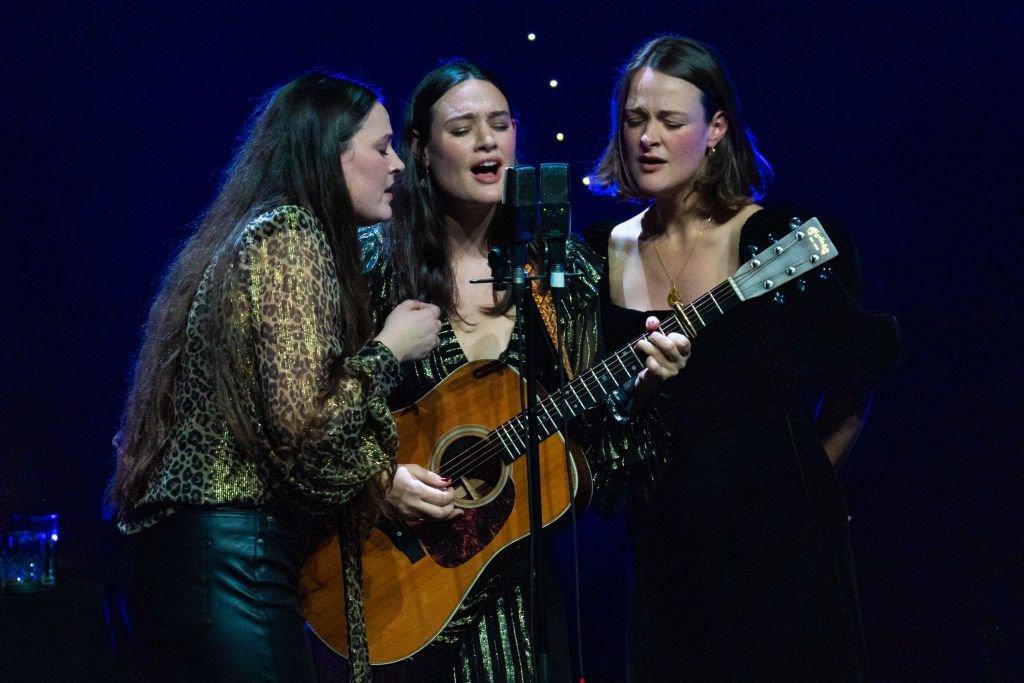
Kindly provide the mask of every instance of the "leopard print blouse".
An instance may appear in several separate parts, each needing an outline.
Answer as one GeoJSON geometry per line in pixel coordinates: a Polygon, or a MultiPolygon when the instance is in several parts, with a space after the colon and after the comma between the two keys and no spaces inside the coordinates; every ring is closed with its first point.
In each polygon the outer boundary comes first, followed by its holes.
{"type": "Polygon", "coordinates": [[[360,491],[366,480],[391,468],[398,437],[385,399],[400,378],[399,364],[391,352],[380,343],[371,343],[349,358],[342,359],[339,283],[327,239],[317,220],[304,208],[284,205],[255,218],[243,229],[225,285],[233,302],[225,334],[242,387],[246,411],[261,443],[259,458],[242,452],[215,403],[216,391],[209,352],[212,342],[209,286],[213,265],[205,272],[189,314],[184,347],[174,399],[175,423],[168,448],[150,479],[146,493],[134,507],[123,511],[118,524],[123,533],[134,533],[172,514],[178,505],[254,504],[284,504],[312,514],[336,510],[360,491]],[[341,362],[341,380],[332,394],[322,397],[330,366],[341,362]]]}

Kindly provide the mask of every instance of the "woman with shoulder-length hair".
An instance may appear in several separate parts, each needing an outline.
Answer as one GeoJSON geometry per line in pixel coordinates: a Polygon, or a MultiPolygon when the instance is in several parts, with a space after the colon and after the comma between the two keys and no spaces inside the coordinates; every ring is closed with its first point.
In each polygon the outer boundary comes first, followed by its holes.
{"type": "MultiPolygon", "coordinates": [[[[812,282],[743,303],[703,329],[694,341],[694,361],[638,414],[632,448],[594,463],[607,494],[628,492],[632,559],[631,657],[635,680],[727,679],[776,677],[829,679],[864,677],[865,663],[846,511],[834,471],[851,448],[867,415],[869,388],[897,361],[900,352],[895,323],[889,316],[867,314],[858,307],[861,284],[856,252],[850,239],[828,223],[839,256],[812,282]]],[[[626,63],[612,97],[612,131],[590,186],[646,205],[638,215],[612,228],[596,226],[587,232],[590,245],[607,259],[607,278],[600,284],[605,343],[614,348],[649,314],[665,316],[679,304],[686,306],[735,273],[742,263],[801,223],[787,214],[758,205],[772,173],[744,123],[733,85],[712,48],[687,38],[667,34],[642,45],[626,63]]]]}
{"type": "MultiPolygon", "coordinates": [[[[108,593],[108,617],[115,642],[132,675],[147,679],[208,680],[313,680],[312,656],[297,606],[297,576],[313,522],[338,523],[346,559],[345,586],[358,595],[358,537],[375,519],[394,469],[395,428],[384,398],[398,381],[399,361],[422,357],[436,344],[437,308],[420,302],[403,302],[390,312],[376,338],[367,308],[356,234],[357,227],[389,218],[392,184],[404,165],[392,149],[389,116],[372,89],[326,72],[302,76],[273,92],[256,112],[218,196],[170,266],[151,309],[116,445],[117,468],[110,492],[124,539],[108,593]]],[[[356,633],[363,623],[360,602],[349,600],[345,616],[356,633]]],[[[359,679],[368,677],[367,653],[357,646],[352,652],[359,679]]]]}
{"type": "MultiPolygon", "coordinates": [[[[495,292],[490,285],[471,285],[471,279],[491,277],[487,250],[514,237],[514,229],[498,209],[503,195],[505,169],[516,162],[516,123],[505,95],[491,74],[472,63],[455,60],[435,68],[422,79],[409,100],[401,134],[401,150],[408,170],[400,183],[395,220],[360,231],[373,309],[379,321],[394,302],[415,297],[440,306],[442,320],[438,346],[427,357],[403,365],[403,380],[388,399],[395,408],[410,405],[468,361],[501,358],[514,367],[519,367],[519,334],[515,324],[516,311],[508,293],[495,292]]],[[[535,674],[530,651],[527,543],[496,559],[432,644],[408,661],[374,671],[378,680],[532,680],[535,674]]],[[[566,342],[565,365],[575,374],[588,367],[598,350],[597,259],[582,242],[572,237],[567,243],[567,269],[581,274],[569,282],[560,304],[566,342]]],[[[457,485],[418,465],[400,463],[388,499],[394,513],[411,522],[450,526],[456,535],[473,531],[461,526],[463,510],[456,502],[457,485]]],[[[682,336],[657,333],[637,347],[648,355],[648,366],[635,381],[638,392],[646,392],[681,369],[690,347],[682,336]]],[[[557,584],[546,568],[541,571],[549,630],[551,680],[565,680],[570,674],[564,620],[557,584]]],[[[538,378],[545,387],[559,387],[553,344],[542,342],[538,378]]],[[[544,258],[535,248],[530,262],[540,273],[544,258]]],[[[540,320],[535,320],[536,329],[545,329],[540,320]]]]}

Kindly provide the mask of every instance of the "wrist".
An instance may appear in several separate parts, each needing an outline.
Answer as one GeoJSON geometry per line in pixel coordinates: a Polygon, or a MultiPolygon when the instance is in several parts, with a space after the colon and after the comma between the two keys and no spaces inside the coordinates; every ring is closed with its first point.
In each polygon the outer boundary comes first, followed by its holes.
{"type": "Polygon", "coordinates": [[[383,331],[371,340],[371,343],[379,344],[383,346],[400,362],[402,361],[402,357],[398,352],[392,340],[383,331]]]}

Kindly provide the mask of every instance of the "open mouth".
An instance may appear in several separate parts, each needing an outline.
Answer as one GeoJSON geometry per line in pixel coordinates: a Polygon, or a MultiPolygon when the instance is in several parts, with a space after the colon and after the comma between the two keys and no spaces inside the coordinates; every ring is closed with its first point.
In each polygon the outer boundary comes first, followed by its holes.
{"type": "Polygon", "coordinates": [[[642,171],[649,172],[656,170],[666,163],[666,161],[658,157],[647,155],[641,155],[638,160],[642,171]]]}
{"type": "Polygon", "coordinates": [[[496,159],[488,159],[477,164],[471,167],[470,170],[476,180],[488,184],[497,182],[501,176],[502,166],[500,161],[496,159]]]}

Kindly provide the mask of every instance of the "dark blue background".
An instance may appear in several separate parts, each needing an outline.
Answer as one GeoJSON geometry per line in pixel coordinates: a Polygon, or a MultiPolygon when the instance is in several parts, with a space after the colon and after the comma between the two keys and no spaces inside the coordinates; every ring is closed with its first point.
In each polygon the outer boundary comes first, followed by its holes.
{"type": "MultiPolygon", "coordinates": [[[[1019,218],[1022,155],[1019,34],[1024,25],[1020,3],[912,3],[908,5],[745,2],[558,4],[548,9],[516,3],[440,3],[430,11],[388,4],[294,3],[194,3],[163,6],[94,4],[52,5],[3,17],[4,244],[1,252],[3,410],[0,419],[0,523],[12,511],[57,511],[63,518],[63,576],[93,580],[103,573],[106,550],[101,493],[112,467],[111,446],[139,330],[160,273],[187,225],[213,197],[240,127],[261,93],[309,67],[322,65],[380,85],[396,126],[410,88],[441,57],[460,54],[495,68],[519,119],[522,161],[570,161],[581,177],[602,151],[608,125],[608,100],[616,69],[639,42],[662,30],[688,34],[717,46],[737,82],[748,120],[778,174],[766,200],[839,219],[853,233],[862,253],[868,306],[892,310],[901,321],[908,355],[901,371],[878,392],[873,416],[842,475],[851,503],[865,627],[874,675],[899,678],[1024,673],[1024,541],[1016,488],[1021,482],[1019,218]]],[[[621,674],[625,545],[620,524],[588,517],[583,524],[586,656],[591,680],[617,680],[621,674]]],[[[574,224],[625,216],[636,209],[586,195],[578,185],[574,224]]]]}

